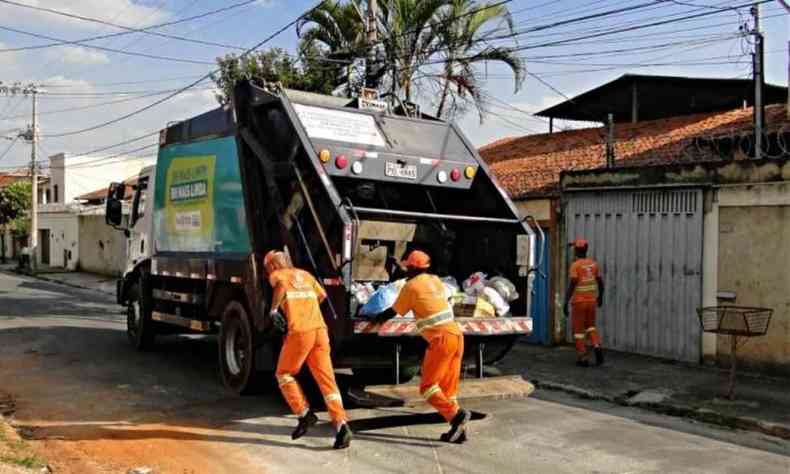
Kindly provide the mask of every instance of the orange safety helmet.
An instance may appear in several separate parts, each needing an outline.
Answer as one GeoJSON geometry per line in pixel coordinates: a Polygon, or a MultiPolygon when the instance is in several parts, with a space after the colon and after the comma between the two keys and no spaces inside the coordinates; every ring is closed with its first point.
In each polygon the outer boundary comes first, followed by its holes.
{"type": "Polygon", "coordinates": [[[584,239],[580,238],[577,238],[573,243],[574,248],[580,250],[587,250],[588,248],[588,241],[584,239]]]}
{"type": "Polygon", "coordinates": [[[408,255],[407,259],[402,262],[406,268],[419,269],[428,269],[431,264],[431,260],[430,256],[426,253],[418,250],[414,250],[408,255]]]}
{"type": "Polygon", "coordinates": [[[285,252],[274,250],[270,250],[265,256],[263,262],[266,273],[270,274],[277,270],[291,268],[292,266],[289,258],[285,252]]]}

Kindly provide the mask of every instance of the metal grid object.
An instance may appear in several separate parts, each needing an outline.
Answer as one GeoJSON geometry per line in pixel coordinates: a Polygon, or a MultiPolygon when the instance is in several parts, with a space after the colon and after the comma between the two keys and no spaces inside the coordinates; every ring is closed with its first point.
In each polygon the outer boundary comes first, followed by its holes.
{"type": "Polygon", "coordinates": [[[765,308],[734,306],[715,306],[698,308],[698,314],[703,331],[726,335],[749,337],[763,336],[767,333],[773,310],[765,308]]]}
{"type": "Polygon", "coordinates": [[[764,336],[767,332],[774,309],[752,307],[732,306],[698,307],[697,312],[703,331],[730,336],[731,348],[731,361],[729,378],[727,390],[727,396],[730,400],[734,400],[734,390],[736,378],[737,362],[737,351],[740,343],[741,347],[751,337],[764,336]]]}

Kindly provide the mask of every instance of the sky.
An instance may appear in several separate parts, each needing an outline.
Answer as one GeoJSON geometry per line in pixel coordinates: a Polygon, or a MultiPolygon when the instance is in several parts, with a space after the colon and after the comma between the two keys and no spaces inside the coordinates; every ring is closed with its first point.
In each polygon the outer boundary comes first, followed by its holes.
{"type": "MultiPolygon", "coordinates": [[[[195,44],[25,8],[0,1],[0,81],[6,85],[17,81],[42,83],[46,91],[39,95],[40,158],[62,152],[80,154],[130,140],[217,106],[210,80],[159,104],[151,105],[209,72],[216,57],[254,45],[289,23],[317,2],[301,0],[258,0],[233,9],[244,0],[12,0],[17,3],[46,8],[138,29],[204,14],[201,18],[150,30],[161,34],[187,37],[207,44],[195,44]],[[76,40],[115,33],[125,33],[77,45],[76,40]],[[123,52],[141,53],[150,57],[132,56],[123,52]],[[114,123],[85,132],[108,121],[114,123]],[[143,112],[123,117],[149,105],[143,112]],[[48,46],[59,41],[72,43],[48,46]]],[[[747,2],[714,0],[662,1],[640,0],[514,0],[508,3],[518,35],[509,38],[504,23],[491,23],[492,45],[517,47],[529,73],[517,92],[507,67],[493,63],[478,67],[488,111],[482,124],[473,110],[455,119],[474,144],[480,145],[508,136],[547,132],[547,122],[530,114],[628,73],[672,75],[697,77],[748,78],[751,73],[750,43],[737,35],[742,24],[752,25],[748,8],[737,10],[727,9],[747,2]],[[630,7],[634,9],[561,26],[550,26],[558,22],[630,7]],[[625,29],[632,27],[637,29],[609,34],[613,28],[625,29]],[[682,18],[707,12],[714,14],[688,19],[682,18]],[[662,26],[642,27],[654,22],[668,22],[662,26]]],[[[789,17],[777,1],[762,5],[762,27],[766,40],[766,82],[787,86],[789,17]]],[[[31,121],[31,99],[23,96],[0,96],[0,137],[13,137],[31,121]]],[[[0,160],[0,170],[29,163],[31,146],[21,141],[0,140],[0,157],[13,142],[12,148],[0,160]]],[[[96,157],[125,153],[144,156],[152,154],[155,136],[99,152],[96,157]]],[[[295,29],[291,27],[265,45],[294,51],[298,40],[295,29]]],[[[422,99],[423,107],[430,108],[435,98],[427,94],[422,99]]]]}

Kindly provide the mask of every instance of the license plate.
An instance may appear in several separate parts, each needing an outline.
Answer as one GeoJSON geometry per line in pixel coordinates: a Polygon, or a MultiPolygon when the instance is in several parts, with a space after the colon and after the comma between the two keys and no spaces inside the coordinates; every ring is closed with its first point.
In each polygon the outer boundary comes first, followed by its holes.
{"type": "Polygon", "coordinates": [[[385,175],[389,177],[400,178],[404,179],[417,180],[417,169],[416,165],[400,165],[396,163],[391,162],[387,162],[385,166],[385,175]]]}

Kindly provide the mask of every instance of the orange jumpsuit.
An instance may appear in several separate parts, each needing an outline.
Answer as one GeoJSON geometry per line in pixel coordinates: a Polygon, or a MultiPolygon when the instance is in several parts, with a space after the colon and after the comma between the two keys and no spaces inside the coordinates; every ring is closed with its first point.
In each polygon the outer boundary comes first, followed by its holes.
{"type": "Polygon", "coordinates": [[[459,409],[457,398],[464,347],[463,333],[454,319],[453,313],[445,295],[445,287],[441,280],[434,275],[422,274],[413,278],[406,283],[392,307],[395,312],[402,315],[412,311],[416,320],[418,330],[428,345],[422,365],[422,375],[420,391],[423,397],[449,422],[455,417],[459,409]]]}
{"type": "Polygon", "coordinates": [[[576,350],[578,358],[583,358],[588,354],[585,340],[588,336],[593,347],[600,347],[600,338],[595,326],[598,295],[598,285],[599,269],[598,265],[594,260],[587,258],[575,260],[570,269],[570,278],[575,287],[571,301],[572,323],[576,350]]]}
{"type": "Polygon", "coordinates": [[[319,305],[326,297],[326,292],[311,274],[298,269],[290,268],[273,271],[269,279],[274,291],[272,309],[282,308],[288,323],[288,332],[281,350],[276,371],[276,375],[280,389],[293,413],[301,417],[307,413],[308,407],[304,394],[295,377],[306,362],[324,397],[329,414],[334,425],[338,427],[347,421],[342,399],[337,386],[331,361],[328,332],[319,305]]]}

